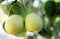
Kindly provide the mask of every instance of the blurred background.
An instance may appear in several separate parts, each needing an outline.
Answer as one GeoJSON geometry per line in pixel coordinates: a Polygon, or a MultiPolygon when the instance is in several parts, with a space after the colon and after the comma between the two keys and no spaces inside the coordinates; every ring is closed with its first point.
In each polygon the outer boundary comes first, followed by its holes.
{"type": "Polygon", "coordinates": [[[60,0],[0,0],[0,39],[26,39],[24,38],[25,36],[26,30],[23,30],[23,32],[21,32],[20,37],[17,37],[13,35],[9,34],[6,32],[5,33],[4,27],[4,23],[9,17],[10,16],[13,14],[20,14],[25,20],[25,16],[30,13],[37,13],[41,18],[43,23],[43,27],[41,31],[37,33],[37,39],[60,39],[60,0]]]}

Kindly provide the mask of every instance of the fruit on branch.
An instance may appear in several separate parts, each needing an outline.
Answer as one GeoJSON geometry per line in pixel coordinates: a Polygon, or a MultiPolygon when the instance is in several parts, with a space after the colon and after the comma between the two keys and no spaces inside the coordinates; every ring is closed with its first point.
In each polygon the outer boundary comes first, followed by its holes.
{"type": "Polygon", "coordinates": [[[7,33],[15,35],[19,34],[22,30],[23,28],[23,18],[19,15],[14,15],[16,14],[12,15],[11,15],[7,21],[5,23],[5,29],[7,33]]]}
{"type": "Polygon", "coordinates": [[[28,14],[26,17],[25,22],[25,26],[27,30],[27,31],[34,32],[38,32],[42,29],[43,25],[42,27],[42,21],[39,15],[35,13],[30,13],[32,14],[28,14]]]}

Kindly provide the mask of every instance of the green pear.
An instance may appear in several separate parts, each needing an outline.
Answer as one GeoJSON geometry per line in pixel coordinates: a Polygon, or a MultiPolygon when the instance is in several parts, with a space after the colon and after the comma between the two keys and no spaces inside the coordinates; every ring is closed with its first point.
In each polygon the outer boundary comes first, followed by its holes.
{"type": "Polygon", "coordinates": [[[12,15],[11,15],[7,21],[5,23],[5,28],[7,33],[15,35],[19,34],[22,30],[23,28],[23,18],[19,15],[14,15],[16,14],[12,15]]]}
{"type": "Polygon", "coordinates": [[[42,21],[39,15],[34,13],[30,13],[32,14],[28,14],[26,17],[25,22],[25,26],[27,30],[27,31],[34,32],[39,32],[42,28],[42,21]]]}

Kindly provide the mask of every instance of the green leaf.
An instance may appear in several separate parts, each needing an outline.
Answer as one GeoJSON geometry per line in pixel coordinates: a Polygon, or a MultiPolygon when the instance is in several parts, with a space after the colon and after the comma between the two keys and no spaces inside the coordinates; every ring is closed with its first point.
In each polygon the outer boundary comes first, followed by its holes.
{"type": "Polygon", "coordinates": [[[29,12],[29,10],[25,4],[18,2],[16,3],[12,6],[11,11],[12,12],[15,14],[21,15],[24,19],[29,12]]]}

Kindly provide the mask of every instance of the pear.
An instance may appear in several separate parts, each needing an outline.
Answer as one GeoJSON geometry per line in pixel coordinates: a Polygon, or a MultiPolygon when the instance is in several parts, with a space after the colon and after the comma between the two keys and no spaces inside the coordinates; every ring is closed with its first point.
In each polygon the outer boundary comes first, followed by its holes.
{"type": "Polygon", "coordinates": [[[16,14],[12,15],[11,15],[7,21],[5,23],[5,28],[7,33],[15,35],[19,34],[22,30],[23,28],[23,18],[19,15],[14,15],[16,14]]]}
{"type": "Polygon", "coordinates": [[[27,31],[34,32],[39,32],[42,28],[42,21],[39,15],[34,13],[30,13],[32,14],[28,14],[26,17],[25,22],[25,26],[27,30],[27,31]]]}

